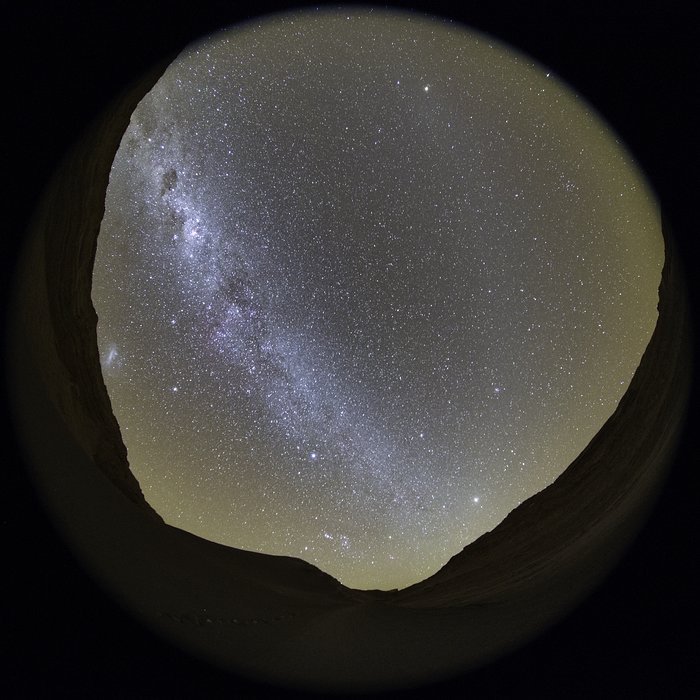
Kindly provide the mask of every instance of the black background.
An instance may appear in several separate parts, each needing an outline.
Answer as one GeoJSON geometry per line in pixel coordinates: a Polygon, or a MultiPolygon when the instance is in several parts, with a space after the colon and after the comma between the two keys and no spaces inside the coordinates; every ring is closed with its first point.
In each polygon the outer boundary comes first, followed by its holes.
{"type": "MultiPolygon", "coordinates": [[[[430,689],[439,697],[507,698],[511,697],[580,698],[625,696],[640,698],[687,698],[700,696],[698,626],[698,481],[696,473],[696,411],[692,411],[673,469],[649,521],[612,576],[567,619],[528,646],[488,667],[430,689]]],[[[689,5],[666,2],[501,2],[495,0],[455,7],[443,2],[403,4],[462,20],[525,51],[572,84],[613,126],[647,173],[674,231],[687,267],[693,308],[697,309],[696,260],[697,205],[700,200],[700,113],[697,51],[700,39],[689,5]]],[[[137,4],[110,0],[92,3],[25,3],[6,9],[3,24],[3,111],[11,120],[4,139],[10,158],[4,158],[3,255],[3,292],[8,292],[11,268],[28,219],[47,180],[68,147],[119,91],[154,63],[176,53],[192,38],[247,16],[284,8],[283,4],[258,3],[144,1],[137,4]]],[[[218,671],[179,652],[146,631],[115,604],[82,570],[48,521],[10,441],[4,473],[2,523],[5,592],[2,596],[3,636],[9,644],[0,681],[0,693],[10,698],[71,696],[108,698],[255,697],[277,693],[218,671]]],[[[396,697],[428,697],[426,688],[396,697]]]]}

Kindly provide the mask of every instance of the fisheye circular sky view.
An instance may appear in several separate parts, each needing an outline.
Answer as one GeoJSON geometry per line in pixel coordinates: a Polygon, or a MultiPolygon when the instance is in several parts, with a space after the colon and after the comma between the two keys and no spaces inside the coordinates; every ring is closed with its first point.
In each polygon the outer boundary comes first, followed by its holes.
{"type": "Polygon", "coordinates": [[[135,110],[113,163],[94,269],[93,292],[103,375],[134,472],[149,503],[171,524],[208,539],[244,549],[303,558],[352,588],[401,588],[428,577],[470,542],[497,525],[514,507],[552,482],[588,444],[622,397],[654,329],[663,251],[658,208],[636,165],[599,118],[552,73],[493,39],[452,23],[408,13],[343,8],[272,16],[218,33],[184,50],[135,110]]]}

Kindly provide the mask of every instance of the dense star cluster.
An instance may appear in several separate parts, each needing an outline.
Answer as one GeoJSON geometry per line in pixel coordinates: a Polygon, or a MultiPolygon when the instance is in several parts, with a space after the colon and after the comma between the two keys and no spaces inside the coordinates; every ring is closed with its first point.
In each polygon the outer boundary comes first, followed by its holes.
{"type": "Polygon", "coordinates": [[[548,72],[481,35],[415,15],[351,10],[285,15],[226,31],[190,48],[175,61],[135,111],[113,164],[94,272],[93,290],[103,373],[134,471],[148,500],[168,522],[220,543],[308,560],[348,585],[360,588],[399,588],[426,577],[562,472],[608,418],[625,390],[654,327],[663,249],[656,203],[624,151],[596,117],[548,72]]]}

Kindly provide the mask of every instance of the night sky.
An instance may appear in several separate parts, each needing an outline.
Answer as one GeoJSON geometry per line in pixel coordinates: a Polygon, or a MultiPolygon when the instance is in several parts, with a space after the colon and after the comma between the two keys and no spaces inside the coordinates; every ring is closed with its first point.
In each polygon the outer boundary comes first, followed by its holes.
{"type": "Polygon", "coordinates": [[[562,472],[612,413],[634,372],[654,326],[663,250],[658,207],[629,156],[597,117],[549,72],[487,37],[413,15],[354,11],[287,15],[217,35],[182,54],[135,111],[113,165],[94,271],[93,292],[103,373],[135,474],[148,501],[170,524],[238,548],[302,557],[354,588],[395,588],[423,579],[562,472]]]}

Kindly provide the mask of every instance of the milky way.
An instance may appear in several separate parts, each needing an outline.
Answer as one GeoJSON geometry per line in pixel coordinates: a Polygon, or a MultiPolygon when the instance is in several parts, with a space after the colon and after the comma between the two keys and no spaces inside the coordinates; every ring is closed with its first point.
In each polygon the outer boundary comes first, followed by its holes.
{"type": "Polygon", "coordinates": [[[626,388],[654,327],[663,248],[656,204],[629,157],[597,117],[549,72],[482,35],[417,16],[353,10],[349,13],[310,12],[273,18],[215,35],[184,52],[137,107],[113,164],[92,283],[103,372],[134,471],[148,500],[169,523],[231,546],[304,558],[352,587],[400,588],[427,576],[561,473],[609,417],[626,388]]]}

